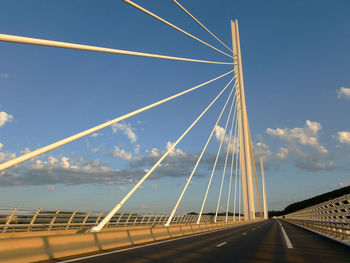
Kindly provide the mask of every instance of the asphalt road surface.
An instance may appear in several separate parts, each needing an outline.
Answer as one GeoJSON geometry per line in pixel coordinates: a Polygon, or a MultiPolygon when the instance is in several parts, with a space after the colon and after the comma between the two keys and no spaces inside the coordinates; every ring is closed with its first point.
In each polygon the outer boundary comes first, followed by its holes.
{"type": "Polygon", "coordinates": [[[159,263],[176,262],[289,262],[325,262],[330,263],[345,262],[350,263],[350,247],[338,243],[283,221],[270,220],[249,225],[188,237],[184,237],[169,241],[162,241],[157,244],[145,245],[137,246],[129,248],[103,252],[102,253],[63,261],[53,261],[56,262],[75,262],[80,263],[119,262],[138,263],[155,262],[159,263]]]}

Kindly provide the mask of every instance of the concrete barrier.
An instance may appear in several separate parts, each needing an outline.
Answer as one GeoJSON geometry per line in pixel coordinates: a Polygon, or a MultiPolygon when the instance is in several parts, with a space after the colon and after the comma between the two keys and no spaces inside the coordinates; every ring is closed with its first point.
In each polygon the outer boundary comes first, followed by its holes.
{"type": "Polygon", "coordinates": [[[156,240],[153,234],[152,233],[152,229],[148,228],[150,229],[143,229],[131,230],[127,230],[128,234],[129,232],[129,237],[133,245],[134,244],[138,244],[155,241],[156,240]]]}
{"type": "MultiPolygon", "coordinates": [[[[177,225],[166,228],[162,226],[119,230],[117,227],[114,231],[110,229],[97,233],[86,233],[46,235],[37,235],[21,237],[0,238],[0,263],[16,263],[33,262],[43,260],[53,259],[76,255],[104,250],[108,249],[112,249],[161,240],[208,231],[242,225],[242,223],[234,222],[229,223],[208,224],[194,225],[177,225]]],[[[257,222],[258,220],[243,223],[246,224],[257,222]]]]}
{"type": "Polygon", "coordinates": [[[168,228],[161,227],[163,228],[154,228],[151,230],[153,235],[155,238],[155,240],[162,240],[170,238],[170,236],[168,228]]]}

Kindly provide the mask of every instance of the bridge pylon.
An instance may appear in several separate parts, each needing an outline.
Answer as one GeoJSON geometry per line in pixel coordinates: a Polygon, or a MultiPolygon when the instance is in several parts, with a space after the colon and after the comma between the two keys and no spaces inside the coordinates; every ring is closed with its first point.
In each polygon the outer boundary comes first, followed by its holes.
{"type": "Polygon", "coordinates": [[[239,130],[240,152],[240,160],[242,187],[242,198],[243,204],[244,220],[255,219],[255,211],[254,196],[253,185],[252,170],[253,152],[251,148],[251,142],[249,128],[248,118],[246,108],[245,94],[244,87],[242,64],[240,44],[238,24],[237,18],[235,21],[231,20],[232,43],[233,47],[233,55],[234,69],[236,78],[238,95],[237,94],[238,108],[238,122],[239,130]]]}

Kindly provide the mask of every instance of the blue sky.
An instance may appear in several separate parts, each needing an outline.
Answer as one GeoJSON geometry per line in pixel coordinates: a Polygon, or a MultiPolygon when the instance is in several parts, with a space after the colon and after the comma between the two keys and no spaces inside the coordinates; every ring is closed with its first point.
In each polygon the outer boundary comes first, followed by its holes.
{"type": "MultiPolygon", "coordinates": [[[[349,1],[204,1],[178,1],[231,48],[230,18],[239,20],[247,108],[256,156],[265,158],[268,201],[271,209],[282,209],[290,203],[350,184],[350,130],[348,113],[350,109],[350,32],[349,1]]],[[[231,70],[231,66],[173,61],[6,43],[0,43],[0,162],[35,149],[99,124],[206,81],[231,70]]],[[[226,77],[196,91],[101,131],[93,136],[88,136],[0,174],[1,190],[0,206],[40,207],[49,208],[108,210],[122,198],[146,169],[151,167],[156,160],[152,153],[164,151],[169,143],[174,142],[231,78],[226,77]]],[[[229,58],[201,44],[121,1],[36,1],[0,1],[0,33],[183,57],[230,62],[229,58]]],[[[126,211],[169,212],[181,190],[188,174],[205,142],[225,100],[225,94],[175,149],[179,149],[167,162],[174,170],[160,172],[143,185],[122,209],[126,211]]],[[[171,1],[152,0],[134,2],[226,52],[224,47],[185,14],[171,1]]],[[[208,147],[208,154],[179,208],[179,213],[199,210],[208,178],[208,164],[218,148],[218,140],[214,139],[208,147]]],[[[216,176],[208,200],[207,211],[215,210],[221,171],[216,176]]],[[[219,126],[224,126],[225,115],[219,126]]]]}

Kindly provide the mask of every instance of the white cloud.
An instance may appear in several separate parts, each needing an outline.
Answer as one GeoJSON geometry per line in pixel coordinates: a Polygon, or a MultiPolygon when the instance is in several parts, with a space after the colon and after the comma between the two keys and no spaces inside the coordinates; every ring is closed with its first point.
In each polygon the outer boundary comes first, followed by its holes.
{"type": "Polygon", "coordinates": [[[340,98],[350,99],[350,88],[340,87],[337,91],[338,96],[337,94],[337,96],[340,100],[340,98]]]}
{"type": "Polygon", "coordinates": [[[99,136],[103,136],[103,134],[102,133],[98,133],[94,132],[96,133],[92,133],[90,136],[95,138],[99,136]]]}
{"type": "Polygon", "coordinates": [[[226,135],[225,132],[224,128],[218,125],[215,128],[215,136],[218,141],[221,141],[223,137],[224,136],[226,135]]]}
{"type": "Polygon", "coordinates": [[[8,78],[9,76],[9,74],[5,73],[0,73],[0,78],[8,78]]]}
{"type": "Polygon", "coordinates": [[[3,145],[0,141],[0,151],[2,149],[3,145]]]}
{"type": "MultiPolygon", "coordinates": [[[[184,156],[185,154],[182,150],[174,148],[175,149],[173,149],[169,152],[169,156],[175,157],[178,156],[184,156]]],[[[169,141],[168,141],[166,145],[166,149],[167,151],[175,144],[173,143],[169,141]]]]}
{"type": "Polygon", "coordinates": [[[290,149],[281,147],[280,149],[279,147],[279,152],[277,153],[278,159],[279,157],[282,161],[283,160],[287,159],[289,151],[289,150],[290,149]]]}
{"type": "Polygon", "coordinates": [[[117,133],[118,131],[122,131],[129,139],[131,143],[135,143],[137,140],[137,136],[134,131],[130,124],[120,123],[116,123],[112,125],[112,129],[113,133],[117,133]]]}
{"type": "MultiPolygon", "coordinates": [[[[74,165],[71,165],[70,160],[71,159],[67,157],[63,157],[61,158],[61,162],[60,164],[62,168],[67,168],[65,169],[69,168],[74,169],[78,169],[78,166],[74,165]]],[[[54,163],[54,160],[50,160],[53,161],[54,163]]]]}
{"type": "Polygon", "coordinates": [[[13,120],[13,116],[12,115],[2,111],[1,113],[0,111],[0,127],[4,126],[6,122],[9,122],[13,120]]]}
{"type": "Polygon", "coordinates": [[[27,147],[19,153],[22,154],[20,155],[26,154],[32,151],[27,147]]]}
{"type": "Polygon", "coordinates": [[[229,143],[230,137],[230,135],[226,133],[225,132],[224,128],[218,125],[217,125],[215,129],[215,137],[217,141],[221,142],[221,141],[224,136],[224,145],[226,145],[226,152],[227,150],[229,145],[229,150],[232,151],[235,146],[236,148],[236,139],[239,139],[234,137],[234,134],[231,135],[231,140],[230,145],[229,143]]]}
{"type": "Polygon", "coordinates": [[[328,153],[328,150],[318,142],[319,132],[322,128],[321,124],[317,122],[312,122],[307,120],[304,128],[299,128],[297,127],[292,129],[286,128],[282,128],[284,129],[279,128],[275,129],[267,128],[266,132],[271,135],[279,138],[282,140],[288,141],[291,144],[299,143],[303,145],[308,145],[316,149],[321,153],[328,153]]]}
{"type": "Polygon", "coordinates": [[[48,161],[51,166],[54,166],[58,164],[58,159],[52,156],[49,156],[48,161]]]}
{"type": "Polygon", "coordinates": [[[160,153],[158,149],[157,148],[153,148],[150,152],[150,156],[157,157],[161,154],[160,153]]]}
{"type": "MultiPolygon", "coordinates": [[[[188,176],[191,172],[198,158],[198,154],[190,154],[183,151],[183,150],[174,148],[168,155],[161,164],[160,163],[152,173],[150,177],[153,179],[163,177],[179,177],[188,176]]],[[[147,154],[143,156],[138,156],[133,159],[129,164],[129,169],[142,169],[144,173],[148,172],[150,167],[152,167],[159,159],[159,158],[165,154],[166,150],[169,150],[173,143],[168,141],[165,147],[167,149],[162,151],[154,147],[151,151],[147,151],[146,150],[147,154]]],[[[202,171],[207,171],[212,168],[215,158],[214,154],[209,153],[204,154],[199,167],[196,172],[196,176],[204,176],[205,173],[202,171]]],[[[217,165],[217,169],[222,169],[223,165],[223,160],[220,159],[217,165]]]]}
{"type": "Polygon", "coordinates": [[[61,164],[62,168],[69,168],[70,167],[69,158],[67,157],[62,157],[61,160],[61,164]]]}
{"type": "Polygon", "coordinates": [[[14,153],[8,153],[0,152],[0,162],[3,162],[8,161],[12,159],[16,158],[16,154],[14,153]]]}
{"type": "Polygon", "coordinates": [[[288,148],[280,147],[278,151],[279,152],[272,152],[267,144],[260,142],[258,142],[254,144],[254,149],[255,159],[257,167],[260,167],[260,157],[262,157],[265,163],[265,169],[268,170],[272,165],[277,170],[281,162],[286,162],[290,154],[290,152],[288,148]]]}
{"type": "Polygon", "coordinates": [[[263,157],[271,155],[271,152],[267,144],[261,142],[257,142],[255,145],[254,149],[254,153],[258,158],[263,157]]]}
{"type": "Polygon", "coordinates": [[[32,163],[33,161],[32,168],[36,169],[40,169],[44,168],[43,162],[40,160],[33,160],[32,163]]]}
{"type": "Polygon", "coordinates": [[[312,172],[323,170],[329,171],[338,168],[334,166],[334,161],[329,159],[330,155],[326,155],[321,152],[306,153],[297,150],[293,147],[288,148],[280,147],[277,152],[271,152],[267,144],[259,142],[254,145],[254,151],[256,158],[257,166],[260,157],[264,158],[264,166],[267,171],[273,166],[277,171],[281,163],[293,161],[295,167],[305,171],[312,172]]]}
{"type": "Polygon", "coordinates": [[[123,149],[121,149],[117,146],[114,146],[114,151],[113,149],[112,155],[113,157],[120,158],[126,160],[130,160],[132,158],[132,154],[127,152],[123,149]]]}
{"type": "Polygon", "coordinates": [[[79,168],[76,164],[72,165],[73,162],[70,158],[66,157],[61,157],[60,160],[55,157],[51,156],[49,156],[47,160],[48,161],[46,161],[39,159],[31,159],[31,168],[34,169],[51,169],[59,167],[65,169],[77,169],[79,168]]]}
{"type": "Polygon", "coordinates": [[[341,131],[337,133],[337,137],[336,137],[339,142],[345,144],[349,144],[350,146],[350,132],[346,131],[341,131]]]}
{"type": "Polygon", "coordinates": [[[273,153],[269,152],[267,155],[273,160],[274,158],[277,163],[283,161],[292,161],[295,167],[308,172],[323,171],[328,171],[339,168],[334,165],[334,162],[332,156],[324,146],[319,143],[319,137],[322,127],[320,123],[307,120],[303,128],[298,127],[290,129],[288,128],[281,128],[273,129],[269,128],[265,131],[269,134],[287,142],[287,147],[279,148],[279,152],[273,153]],[[318,151],[310,151],[315,148],[318,151]],[[300,146],[308,146],[303,148],[300,146]]]}

